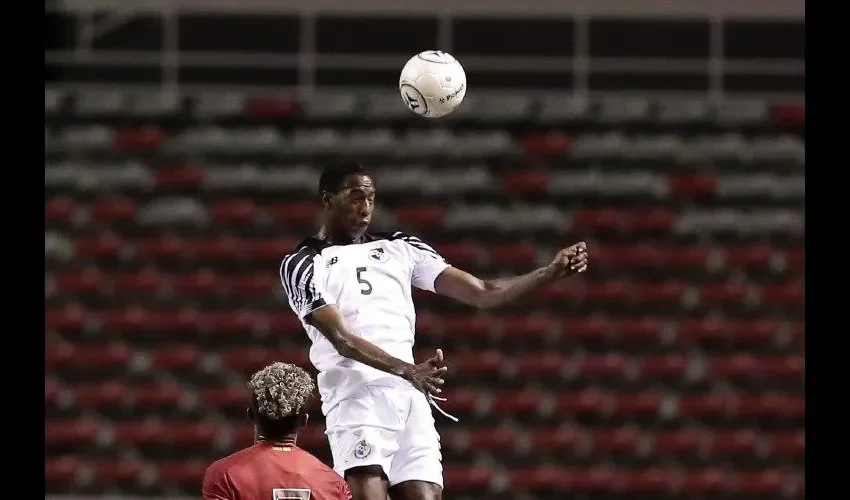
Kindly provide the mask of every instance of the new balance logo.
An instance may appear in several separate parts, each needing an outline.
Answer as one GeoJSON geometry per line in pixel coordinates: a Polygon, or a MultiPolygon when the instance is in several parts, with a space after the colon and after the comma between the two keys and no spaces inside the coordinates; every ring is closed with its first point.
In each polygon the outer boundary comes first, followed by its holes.
{"type": "Polygon", "coordinates": [[[338,261],[338,257],[335,256],[331,258],[326,265],[326,267],[329,267],[337,263],[338,261]]]}

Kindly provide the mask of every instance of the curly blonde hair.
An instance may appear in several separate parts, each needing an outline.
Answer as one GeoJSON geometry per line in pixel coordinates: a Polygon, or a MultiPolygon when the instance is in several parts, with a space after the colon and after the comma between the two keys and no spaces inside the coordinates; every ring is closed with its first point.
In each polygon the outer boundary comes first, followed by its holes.
{"type": "Polygon", "coordinates": [[[274,422],[306,411],[307,407],[315,389],[314,383],[311,377],[304,369],[292,364],[280,362],[275,362],[253,374],[247,385],[252,391],[254,405],[258,415],[274,422]]]}

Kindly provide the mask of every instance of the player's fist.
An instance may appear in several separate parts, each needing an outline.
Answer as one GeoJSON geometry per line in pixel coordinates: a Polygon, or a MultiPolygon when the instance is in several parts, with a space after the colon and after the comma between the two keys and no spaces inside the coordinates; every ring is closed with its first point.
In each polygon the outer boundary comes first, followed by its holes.
{"type": "Polygon", "coordinates": [[[444,361],[443,353],[441,349],[437,349],[436,354],[424,362],[415,365],[411,365],[404,373],[404,378],[411,382],[414,387],[427,395],[438,395],[441,391],[440,387],[444,384],[443,376],[447,371],[447,367],[444,361]]]}
{"type": "Polygon", "coordinates": [[[579,273],[586,271],[588,263],[588,255],[587,244],[584,242],[580,242],[558,251],[552,262],[549,264],[548,269],[554,279],[561,279],[579,273]]]}

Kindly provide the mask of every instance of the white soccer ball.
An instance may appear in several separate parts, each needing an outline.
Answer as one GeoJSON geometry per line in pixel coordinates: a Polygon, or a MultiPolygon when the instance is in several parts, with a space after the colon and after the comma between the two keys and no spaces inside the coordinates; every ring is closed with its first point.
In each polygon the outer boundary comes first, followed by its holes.
{"type": "Polygon", "coordinates": [[[437,50],[430,50],[419,53],[408,60],[401,72],[399,83],[399,89],[402,100],[409,109],[418,115],[428,118],[438,118],[448,115],[463,101],[467,88],[467,82],[465,72],[460,63],[450,54],[437,50]]]}

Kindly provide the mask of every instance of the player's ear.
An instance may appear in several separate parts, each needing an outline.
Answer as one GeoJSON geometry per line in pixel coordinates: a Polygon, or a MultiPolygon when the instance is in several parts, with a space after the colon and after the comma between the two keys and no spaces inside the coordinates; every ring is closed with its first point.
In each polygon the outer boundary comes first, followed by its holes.
{"type": "Polygon", "coordinates": [[[331,193],[327,191],[322,191],[320,196],[321,202],[323,208],[326,209],[330,208],[332,201],[333,193],[331,193]]]}

